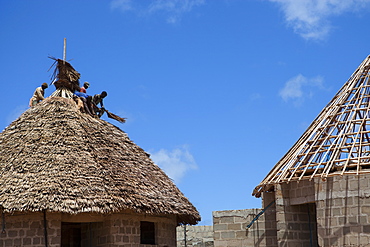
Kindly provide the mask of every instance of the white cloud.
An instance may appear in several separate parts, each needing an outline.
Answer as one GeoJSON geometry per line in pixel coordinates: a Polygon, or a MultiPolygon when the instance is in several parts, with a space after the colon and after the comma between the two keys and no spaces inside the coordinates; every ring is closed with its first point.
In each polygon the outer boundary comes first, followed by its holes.
{"type": "Polygon", "coordinates": [[[162,11],[168,13],[167,22],[170,23],[175,23],[179,21],[180,20],[183,13],[190,12],[193,8],[194,7],[204,4],[205,0],[156,0],[149,6],[148,11],[150,13],[158,12],[162,11]]]}
{"type": "Polygon", "coordinates": [[[131,0],[112,0],[110,6],[111,4],[111,9],[120,9],[122,12],[131,11],[134,9],[131,0]]]}
{"type": "Polygon", "coordinates": [[[168,176],[176,182],[174,183],[179,183],[184,176],[186,172],[190,170],[197,169],[197,165],[192,155],[188,150],[186,146],[175,149],[171,151],[166,150],[162,149],[157,152],[151,152],[151,157],[156,164],[165,171],[168,176]]]}
{"type": "Polygon", "coordinates": [[[340,15],[346,12],[354,12],[366,8],[370,6],[370,0],[270,0],[268,1],[278,3],[285,15],[286,22],[294,29],[294,31],[306,39],[320,40],[325,38],[329,33],[332,28],[332,26],[329,20],[331,17],[340,15]]]}
{"type": "Polygon", "coordinates": [[[143,2],[135,2],[135,6],[132,0],[113,0],[111,3],[111,9],[119,9],[123,12],[132,11],[137,13],[140,15],[153,15],[157,13],[164,13],[166,17],[166,21],[169,23],[175,23],[179,21],[184,13],[191,11],[194,7],[202,5],[205,3],[205,0],[154,0],[149,4],[143,5],[143,2]]]}
{"type": "Polygon", "coordinates": [[[295,103],[299,103],[303,101],[305,98],[309,98],[313,95],[312,88],[315,88],[324,89],[323,84],[323,77],[319,76],[312,78],[307,78],[300,74],[299,74],[286,82],[284,88],[283,88],[279,91],[279,95],[283,100],[287,102],[289,100],[295,100],[295,103]]]}

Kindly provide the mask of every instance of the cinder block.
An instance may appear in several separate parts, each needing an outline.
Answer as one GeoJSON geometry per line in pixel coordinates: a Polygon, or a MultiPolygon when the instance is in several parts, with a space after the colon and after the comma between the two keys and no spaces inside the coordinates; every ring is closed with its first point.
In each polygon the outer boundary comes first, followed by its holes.
{"type": "Polygon", "coordinates": [[[17,236],[18,236],[18,231],[14,230],[10,230],[7,232],[7,236],[13,238],[17,236]]]}
{"type": "Polygon", "coordinates": [[[332,211],[333,215],[338,215],[336,216],[342,215],[342,211],[341,213],[342,209],[341,207],[335,207],[337,208],[333,208],[332,211]]]}
{"type": "Polygon", "coordinates": [[[247,238],[247,234],[246,231],[248,230],[239,230],[241,231],[236,231],[235,233],[236,239],[243,239],[247,238]]]}
{"type": "Polygon", "coordinates": [[[31,245],[32,239],[29,237],[25,238],[22,239],[22,244],[25,245],[31,245]]]}
{"type": "MultiPolygon", "coordinates": [[[[241,223],[250,221],[254,218],[256,214],[252,214],[248,215],[244,217],[235,217],[234,220],[235,223],[241,223]]],[[[263,215],[260,218],[261,220],[263,215]]]]}
{"type": "Polygon", "coordinates": [[[297,189],[296,192],[296,197],[302,197],[303,196],[302,191],[302,189],[297,189]]]}
{"type": "Polygon", "coordinates": [[[337,221],[339,226],[344,225],[345,224],[347,220],[345,216],[339,216],[338,218],[337,216],[337,221]]]}
{"type": "Polygon", "coordinates": [[[366,216],[359,216],[359,223],[362,225],[368,224],[368,217],[366,216]]]}
{"type": "Polygon", "coordinates": [[[296,198],[297,197],[296,192],[296,190],[291,190],[290,193],[290,198],[296,198]]]}
{"type": "Polygon", "coordinates": [[[358,236],[350,236],[349,239],[349,244],[352,246],[359,246],[359,240],[358,236]]]}
{"type": "Polygon", "coordinates": [[[364,214],[370,215],[370,206],[361,206],[361,213],[364,214]]]}
{"type": "Polygon", "coordinates": [[[229,231],[227,232],[221,232],[221,239],[234,239],[235,237],[235,232],[229,231]]]}
{"type": "Polygon", "coordinates": [[[357,224],[358,222],[357,216],[351,216],[349,217],[348,218],[348,223],[353,224],[357,224]]]}
{"type": "Polygon", "coordinates": [[[232,224],[228,224],[227,227],[228,230],[241,230],[242,229],[242,225],[239,223],[236,223],[232,224]]]}
{"type": "Polygon", "coordinates": [[[359,182],[356,178],[356,180],[351,180],[349,183],[349,190],[350,190],[354,191],[352,190],[358,191],[359,187],[359,182]]]}
{"type": "Polygon", "coordinates": [[[339,207],[343,207],[344,205],[343,198],[336,198],[331,200],[334,202],[334,206],[339,207]]]}
{"type": "Polygon", "coordinates": [[[220,219],[222,218],[213,216],[213,224],[219,224],[220,223],[220,219]]]}
{"type": "Polygon", "coordinates": [[[217,240],[219,241],[214,241],[214,247],[228,247],[228,241],[222,240],[217,240]]]}
{"type": "Polygon", "coordinates": [[[223,217],[222,219],[221,217],[220,223],[234,223],[234,217],[223,217]]]}
{"type": "Polygon", "coordinates": [[[3,242],[5,242],[4,246],[6,247],[10,246],[9,247],[13,246],[13,240],[11,239],[7,239],[3,242]]]}
{"type": "Polygon", "coordinates": [[[221,238],[221,232],[214,232],[214,236],[213,234],[214,238],[214,240],[220,240],[221,238]]]}
{"type": "Polygon", "coordinates": [[[361,190],[366,189],[368,189],[369,185],[369,180],[367,179],[361,178],[359,184],[361,190]]]}
{"type": "Polygon", "coordinates": [[[41,244],[41,238],[37,237],[33,238],[32,241],[33,245],[37,245],[41,244]]]}
{"type": "Polygon", "coordinates": [[[345,205],[350,206],[357,205],[358,203],[358,197],[357,195],[354,197],[351,196],[349,197],[344,198],[346,199],[345,201],[345,205]]]}
{"type": "Polygon", "coordinates": [[[365,194],[363,198],[361,198],[362,200],[362,204],[365,205],[370,205],[370,201],[369,192],[368,191],[364,191],[365,193],[363,194],[365,194]]]}
{"type": "Polygon", "coordinates": [[[365,246],[369,245],[370,241],[369,236],[365,235],[360,235],[360,244],[361,246],[365,246]]]}
{"type": "Polygon", "coordinates": [[[21,246],[21,239],[17,238],[13,240],[14,247],[15,246],[21,246]]]}
{"type": "Polygon", "coordinates": [[[228,229],[228,224],[217,224],[216,226],[215,224],[213,228],[214,232],[223,231],[228,229]]]}

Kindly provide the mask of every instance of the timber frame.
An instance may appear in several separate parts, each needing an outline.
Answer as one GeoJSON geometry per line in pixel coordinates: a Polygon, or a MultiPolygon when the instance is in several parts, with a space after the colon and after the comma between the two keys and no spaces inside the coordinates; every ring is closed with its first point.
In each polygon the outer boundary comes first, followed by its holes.
{"type": "Polygon", "coordinates": [[[326,178],[331,176],[351,174],[357,175],[366,173],[370,173],[370,107],[369,103],[370,99],[370,55],[359,66],[333,98],[320,113],[294,145],[273,168],[265,178],[253,191],[253,196],[260,197],[261,193],[272,190],[274,185],[284,182],[299,181],[303,179],[307,179],[311,180],[315,177],[320,177],[325,180],[326,178]]]}

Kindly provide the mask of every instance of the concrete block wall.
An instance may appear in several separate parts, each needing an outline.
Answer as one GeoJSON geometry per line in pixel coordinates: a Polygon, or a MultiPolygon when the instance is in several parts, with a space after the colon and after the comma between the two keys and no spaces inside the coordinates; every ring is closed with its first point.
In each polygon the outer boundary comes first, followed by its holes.
{"type": "MultiPolygon", "coordinates": [[[[14,213],[12,214],[3,214],[5,216],[0,218],[1,222],[0,237],[0,246],[3,247],[31,246],[38,247],[45,247],[44,220],[43,213],[32,213],[28,214],[18,213],[14,213]]],[[[47,213],[47,234],[48,246],[53,247],[60,246],[60,238],[61,234],[60,225],[60,215],[47,213]]]]}
{"type": "Polygon", "coordinates": [[[350,175],[330,177],[323,181],[320,179],[315,179],[315,188],[317,192],[316,196],[317,204],[317,222],[319,242],[320,246],[370,246],[370,184],[370,174],[361,174],[359,175],[350,175]]]}
{"type": "MultiPolygon", "coordinates": [[[[81,242],[82,246],[111,247],[171,247],[176,246],[176,231],[177,221],[176,216],[172,215],[160,216],[152,216],[128,213],[118,213],[102,217],[102,221],[89,223],[85,222],[81,224],[81,242]],[[147,221],[154,222],[155,226],[156,241],[156,245],[146,245],[140,244],[140,221],[147,221]]],[[[13,247],[24,246],[45,247],[44,222],[43,213],[14,213],[12,214],[4,214],[5,222],[0,216],[0,247],[13,247]]],[[[61,227],[63,219],[63,215],[59,213],[54,213],[46,212],[47,232],[48,247],[56,247],[61,246],[62,238],[62,231],[61,227]]],[[[68,218],[68,222],[79,222],[79,220],[73,221],[73,216],[68,218]]]]}
{"type": "Polygon", "coordinates": [[[263,207],[265,210],[263,214],[264,214],[264,221],[259,223],[264,224],[265,228],[265,236],[264,234],[265,242],[266,246],[271,247],[276,247],[278,246],[277,239],[277,227],[276,214],[276,210],[275,193],[269,192],[271,193],[263,193],[262,198],[262,203],[263,207]]]}
{"type": "Polygon", "coordinates": [[[212,247],[214,246],[213,231],[213,226],[181,226],[177,227],[177,247],[185,247],[185,242],[186,246],[207,247],[212,247]],[[185,230],[186,232],[186,242],[185,240],[185,230]]]}
{"type": "Polygon", "coordinates": [[[107,217],[99,227],[99,238],[96,247],[102,247],[106,246],[115,247],[119,247],[123,246],[128,247],[144,247],[148,246],[153,247],[167,247],[176,246],[176,227],[177,225],[176,216],[171,215],[165,216],[155,216],[124,213],[120,214],[117,213],[107,217]],[[146,245],[140,244],[140,221],[149,221],[155,223],[156,235],[156,245],[146,245]]]}
{"type": "Polygon", "coordinates": [[[277,241],[279,246],[294,246],[298,247],[313,246],[317,246],[316,210],[316,206],[314,202],[315,196],[315,186],[314,181],[305,180],[298,182],[292,182],[288,184],[280,184],[275,186],[275,190],[277,235],[277,241]]]}
{"type": "MultiPolygon", "coordinates": [[[[296,181],[275,185],[274,192],[262,193],[263,200],[262,204],[265,209],[271,202],[275,201],[253,225],[247,232],[245,228],[262,209],[254,209],[219,211],[213,212],[214,247],[265,246],[273,247],[284,246],[304,247],[309,246],[344,246],[366,246],[370,247],[370,174],[335,176],[327,178],[324,182],[320,177],[309,180],[296,181]]],[[[188,242],[188,246],[198,246],[193,243],[188,242]]],[[[178,241],[178,247],[183,247],[178,241]]]]}
{"type": "Polygon", "coordinates": [[[252,246],[266,246],[266,229],[264,215],[262,215],[247,231],[246,227],[262,209],[245,209],[243,210],[239,210],[217,211],[213,212],[214,245],[216,247],[229,247],[252,246]]]}

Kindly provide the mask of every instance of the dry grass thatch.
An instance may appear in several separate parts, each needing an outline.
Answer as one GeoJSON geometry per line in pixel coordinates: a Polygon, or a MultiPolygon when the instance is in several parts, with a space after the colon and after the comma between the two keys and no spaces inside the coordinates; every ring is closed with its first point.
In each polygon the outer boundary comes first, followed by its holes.
{"type": "Polygon", "coordinates": [[[107,110],[104,111],[106,112],[108,117],[120,122],[120,123],[124,123],[126,122],[126,118],[123,118],[117,115],[112,113],[107,110]]]}
{"type": "Polygon", "coordinates": [[[68,89],[72,92],[81,90],[80,89],[79,82],[80,77],[80,73],[79,73],[75,70],[71,64],[66,61],[59,59],[51,57],[50,58],[55,60],[53,67],[55,63],[55,69],[52,78],[51,78],[57,90],[60,88],[64,88],[68,89]]]}
{"type": "Polygon", "coordinates": [[[80,112],[73,100],[59,97],[53,97],[46,99],[24,113],[0,134],[0,205],[5,212],[24,211],[39,211],[44,210],[74,214],[85,212],[108,213],[129,209],[139,213],[156,214],[175,214],[178,218],[178,223],[195,224],[201,219],[196,209],[180,191],[163,171],[150,159],[148,154],[129,139],[126,134],[117,127],[102,120],[93,118],[80,112]]]}

